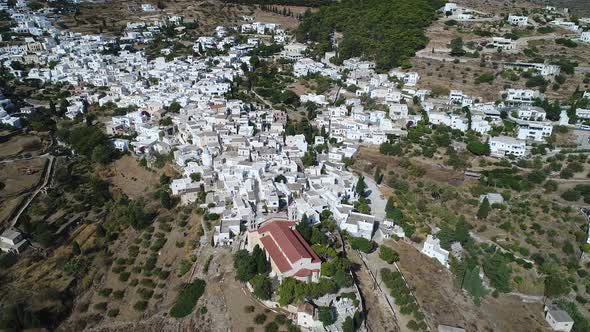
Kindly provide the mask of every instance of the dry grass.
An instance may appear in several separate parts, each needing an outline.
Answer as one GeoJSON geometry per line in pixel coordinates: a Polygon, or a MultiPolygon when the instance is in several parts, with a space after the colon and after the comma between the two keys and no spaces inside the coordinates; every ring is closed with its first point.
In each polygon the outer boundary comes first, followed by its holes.
{"type": "Polygon", "coordinates": [[[27,136],[19,135],[12,137],[9,141],[0,143],[0,159],[7,159],[12,158],[22,153],[38,151],[42,148],[42,142],[40,138],[35,136],[27,136]]]}
{"type": "Polygon", "coordinates": [[[138,163],[136,159],[130,156],[125,156],[113,162],[108,171],[106,171],[103,175],[112,185],[115,191],[120,191],[129,197],[134,199],[143,196],[148,193],[153,191],[154,188],[159,185],[159,174],[142,167],[138,163]]]}
{"type": "Polygon", "coordinates": [[[484,299],[480,307],[474,305],[470,299],[464,293],[453,286],[453,276],[437,262],[423,255],[410,245],[403,242],[390,241],[387,243],[400,253],[400,260],[399,265],[410,286],[414,291],[419,303],[434,326],[441,324],[464,327],[468,331],[546,331],[546,325],[543,318],[542,304],[528,303],[522,303],[519,299],[508,296],[502,296],[497,299],[489,296],[484,299]]]}

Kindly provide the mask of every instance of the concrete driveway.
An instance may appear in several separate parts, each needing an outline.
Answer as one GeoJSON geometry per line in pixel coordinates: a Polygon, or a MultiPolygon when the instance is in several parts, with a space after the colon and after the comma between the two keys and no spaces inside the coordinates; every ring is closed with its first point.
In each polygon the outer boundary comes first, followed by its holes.
{"type": "Polygon", "coordinates": [[[367,185],[369,194],[368,198],[370,199],[371,203],[370,205],[372,214],[376,217],[377,220],[383,220],[385,217],[385,208],[387,200],[382,194],[373,178],[365,175],[365,182],[367,185]]]}

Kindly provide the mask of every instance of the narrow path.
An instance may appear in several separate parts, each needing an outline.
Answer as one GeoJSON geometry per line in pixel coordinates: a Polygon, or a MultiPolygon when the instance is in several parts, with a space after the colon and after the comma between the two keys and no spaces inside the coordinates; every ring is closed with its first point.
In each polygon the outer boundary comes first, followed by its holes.
{"type": "Polygon", "coordinates": [[[53,170],[54,162],[55,158],[53,156],[49,156],[49,161],[47,166],[44,171],[44,178],[42,183],[27,199],[25,203],[21,206],[9,225],[12,229],[18,222],[18,220],[22,214],[41,191],[47,186],[50,181],[53,174],[53,170]]]}

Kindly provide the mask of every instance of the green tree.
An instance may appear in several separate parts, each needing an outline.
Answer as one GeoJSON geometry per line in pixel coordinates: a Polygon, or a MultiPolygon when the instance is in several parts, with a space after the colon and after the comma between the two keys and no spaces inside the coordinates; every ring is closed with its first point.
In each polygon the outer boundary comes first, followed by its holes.
{"type": "Polygon", "coordinates": [[[334,275],[333,279],[336,284],[341,288],[345,288],[350,287],[353,285],[353,280],[351,275],[347,272],[343,270],[338,270],[334,275]]]}
{"type": "Polygon", "coordinates": [[[95,162],[105,165],[109,163],[112,159],[112,150],[109,146],[105,145],[97,145],[92,151],[91,159],[95,162]]]}
{"type": "Polygon", "coordinates": [[[479,156],[484,155],[489,155],[490,153],[490,149],[488,144],[487,143],[483,143],[475,139],[472,140],[467,143],[467,150],[468,150],[472,153],[479,156]]]}
{"type": "Polygon", "coordinates": [[[551,273],[545,277],[544,282],[544,295],[549,298],[557,298],[568,294],[570,290],[570,286],[569,283],[568,278],[565,277],[556,273],[551,273]]]}
{"type": "Polygon", "coordinates": [[[281,306],[285,306],[291,303],[295,300],[296,294],[297,280],[290,278],[285,278],[279,287],[277,293],[279,299],[279,303],[281,306]]]}
{"type": "Polygon", "coordinates": [[[463,49],[464,45],[463,40],[460,36],[456,38],[452,39],[450,45],[451,50],[450,53],[453,56],[462,56],[466,54],[465,50],[463,49]]]}
{"type": "Polygon", "coordinates": [[[380,146],[380,153],[386,155],[391,155],[396,156],[401,155],[402,151],[403,152],[400,144],[393,144],[386,142],[387,143],[382,143],[380,146]]]}
{"type": "Polygon", "coordinates": [[[355,191],[359,196],[360,197],[365,197],[367,186],[364,179],[364,176],[360,176],[355,187],[355,191]]]}
{"type": "Polygon", "coordinates": [[[270,280],[266,275],[258,274],[249,281],[253,288],[253,292],[255,296],[262,300],[270,300],[272,293],[272,284],[270,280]]]}
{"type": "Polygon", "coordinates": [[[257,245],[253,248],[252,257],[253,262],[256,266],[256,270],[258,274],[264,274],[268,272],[270,268],[265,254],[263,250],[257,245]]]}
{"type": "Polygon", "coordinates": [[[381,245],[379,249],[379,257],[383,260],[390,264],[392,264],[399,261],[399,254],[389,247],[384,245],[381,245]]]}
{"type": "Polygon", "coordinates": [[[196,279],[192,282],[184,285],[184,287],[180,290],[175,303],[170,312],[170,316],[176,318],[180,318],[185,317],[192,313],[199,299],[204,293],[206,284],[204,280],[196,279]]]}
{"type": "Polygon", "coordinates": [[[161,190],[159,195],[161,204],[164,208],[169,209],[171,209],[173,206],[173,201],[171,197],[169,192],[166,190],[161,190]]]}
{"type": "Polygon", "coordinates": [[[371,241],[364,238],[358,237],[350,237],[349,241],[350,241],[351,248],[355,250],[358,250],[364,253],[370,253],[374,248],[374,243],[371,241]]]}
{"type": "Polygon", "coordinates": [[[170,112],[177,113],[180,111],[181,107],[181,105],[177,102],[173,102],[169,105],[168,109],[170,112]]]}
{"type": "Polygon", "coordinates": [[[235,276],[237,280],[242,282],[246,282],[253,278],[256,274],[256,265],[251,263],[251,258],[247,250],[238,250],[234,255],[234,260],[235,276]]]}
{"type": "Polygon", "coordinates": [[[318,317],[321,322],[322,322],[323,326],[328,326],[333,324],[336,320],[336,318],[332,308],[330,307],[325,306],[321,306],[319,307],[318,308],[318,317]]]}
{"type": "Polygon", "coordinates": [[[477,218],[481,220],[482,220],[486,219],[488,215],[491,208],[489,202],[489,201],[486,196],[480,205],[477,214],[477,218]]]}
{"type": "Polygon", "coordinates": [[[72,244],[72,254],[76,256],[79,255],[80,255],[81,251],[79,244],[75,241],[72,244]]]}
{"type": "Polygon", "coordinates": [[[495,253],[486,257],[483,262],[483,267],[485,275],[489,278],[491,285],[495,288],[500,292],[508,293],[512,290],[510,284],[512,271],[508,263],[507,258],[502,255],[498,253],[495,253]]]}
{"type": "Polygon", "coordinates": [[[191,172],[190,177],[192,181],[193,182],[197,182],[201,181],[201,173],[192,173],[191,172]]]}

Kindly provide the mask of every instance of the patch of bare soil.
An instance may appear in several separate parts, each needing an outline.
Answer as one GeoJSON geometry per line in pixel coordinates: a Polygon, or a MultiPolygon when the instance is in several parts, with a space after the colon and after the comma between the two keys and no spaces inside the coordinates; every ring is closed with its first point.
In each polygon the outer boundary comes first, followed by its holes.
{"type": "Polygon", "coordinates": [[[32,153],[39,150],[43,147],[42,142],[38,137],[34,136],[28,136],[19,135],[12,137],[7,141],[0,143],[0,159],[7,159],[12,158],[22,153],[28,152],[32,153]]]}
{"type": "MultiPolygon", "coordinates": [[[[373,175],[375,167],[380,167],[383,173],[387,175],[389,171],[399,172],[404,171],[399,162],[401,158],[397,157],[381,155],[378,147],[372,147],[362,146],[359,150],[355,158],[355,164],[352,166],[359,171],[373,175]]],[[[424,178],[435,181],[455,185],[459,185],[468,180],[463,174],[445,166],[442,161],[438,162],[435,160],[423,158],[414,158],[413,163],[422,168],[425,172],[424,178]]]]}
{"type": "Polygon", "coordinates": [[[491,296],[484,298],[480,306],[476,306],[466,294],[454,287],[452,274],[437,262],[423,255],[411,245],[401,241],[391,241],[387,243],[400,253],[399,265],[410,286],[414,291],[418,301],[425,314],[434,325],[442,324],[462,327],[469,331],[549,331],[543,317],[543,308],[541,303],[523,303],[518,298],[502,295],[496,299],[491,296]]]}
{"type": "Polygon", "coordinates": [[[113,186],[128,196],[134,199],[144,195],[149,192],[151,192],[154,187],[159,185],[159,174],[151,171],[139,165],[136,159],[130,156],[124,156],[113,163],[105,175],[113,186]]]}
{"type": "Polygon", "coordinates": [[[43,171],[45,160],[43,159],[33,159],[29,160],[21,160],[8,163],[0,163],[0,182],[4,183],[5,187],[0,192],[0,201],[5,198],[17,196],[29,190],[38,183],[43,171]]]}
{"type": "Polygon", "coordinates": [[[308,9],[307,7],[285,6],[275,6],[280,11],[286,9],[290,10],[293,14],[293,16],[287,16],[276,14],[272,12],[256,9],[254,13],[255,19],[257,21],[280,24],[282,28],[287,29],[293,29],[297,28],[299,24],[299,20],[297,18],[297,14],[302,14],[308,9]]]}

